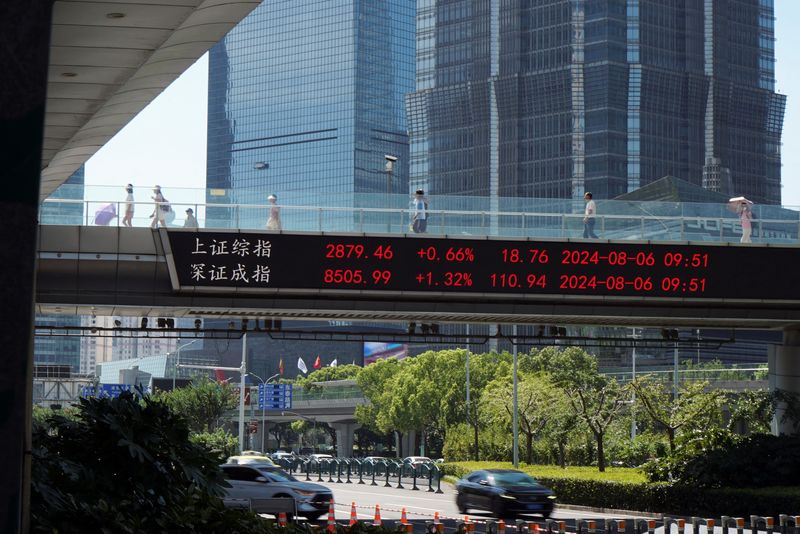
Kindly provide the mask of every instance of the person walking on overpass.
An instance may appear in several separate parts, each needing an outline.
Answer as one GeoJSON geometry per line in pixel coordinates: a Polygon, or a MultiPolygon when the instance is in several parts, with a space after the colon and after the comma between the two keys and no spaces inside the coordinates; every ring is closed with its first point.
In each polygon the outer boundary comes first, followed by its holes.
{"type": "Polygon", "coordinates": [[[124,216],[121,222],[122,222],[123,226],[132,227],[132,219],[134,215],[134,203],[133,186],[129,183],[126,187],[126,196],[125,201],[124,216]]]}
{"type": "Polygon", "coordinates": [[[167,214],[171,209],[169,204],[162,194],[160,186],[156,185],[153,190],[154,195],[151,197],[155,204],[153,213],[150,216],[153,220],[150,227],[154,229],[160,224],[165,227],[167,226],[166,219],[167,214]]]}
{"type": "Polygon", "coordinates": [[[271,194],[268,198],[270,205],[269,212],[269,216],[266,225],[266,229],[273,231],[282,231],[282,225],[280,215],[280,208],[277,204],[277,197],[275,194],[271,194]]]}
{"type": "Polygon", "coordinates": [[[412,219],[412,231],[415,233],[425,233],[427,228],[427,216],[428,204],[424,196],[424,190],[420,189],[415,191],[414,208],[412,219]]]}
{"type": "Polygon", "coordinates": [[[583,237],[597,239],[598,237],[594,232],[596,212],[597,210],[595,201],[593,200],[593,196],[591,192],[585,192],[584,199],[586,203],[585,208],[585,215],[583,220],[584,226],[584,230],[583,237]]]}
{"type": "Polygon", "coordinates": [[[198,229],[198,222],[193,212],[193,208],[188,208],[186,211],[186,216],[184,226],[184,228],[198,229]]]}

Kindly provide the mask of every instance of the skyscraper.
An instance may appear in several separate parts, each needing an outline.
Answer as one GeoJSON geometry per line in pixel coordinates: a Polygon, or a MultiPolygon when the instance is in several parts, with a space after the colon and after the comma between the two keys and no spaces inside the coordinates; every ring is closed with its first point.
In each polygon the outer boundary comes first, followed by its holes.
{"type": "MultiPolygon", "coordinates": [[[[408,144],[403,95],[414,89],[414,0],[266,0],[210,50],[207,183],[210,203],[236,203],[266,205],[267,197],[274,192],[280,205],[353,205],[353,193],[407,192],[408,144]],[[400,159],[390,174],[385,169],[386,154],[400,159]]],[[[226,217],[224,210],[209,210],[209,217],[226,217]]],[[[248,221],[241,225],[263,227],[266,220],[260,222],[248,221]]],[[[292,211],[283,210],[284,223],[293,216],[292,211]]],[[[264,213],[253,211],[251,217],[263,217],[264,213]]]]}
{"type": "Polygon", "coordinates": [[[411,153],[411,187],[426,186],[433,194],[469,194],[494,197],[581,198],[584,191],[593,191],[595,198],[612,198],[669,175],[728,194],[744,195],[759,203],[780,203],[780,140],[786,98],[774,91],[774,0],[484,0],[421,0],[418,5],[417,28],[418,35],[416,91],[407,97],[411,153]]]}
{"type": "MultiPolygon", "coordinates": [[[[50,195],[49,199],[55,201],[42,203],[39,217],[42,224],[82,225],[84,220],[84,200],[85,166],[81,165],[67,180],[66,182],[50,195]],[[68,202],[58,202],[59,198],[68,202]]],[[[34,336],[34,365],[69,365],[72,372],[77,373],[82,371],[82,365],[81,338],[69,336],[34,336]]],[[[62,327],[81,326],[81,316],[50,314],[37,314],[35,318],[36,325],[47,327],[62,327]]]]}

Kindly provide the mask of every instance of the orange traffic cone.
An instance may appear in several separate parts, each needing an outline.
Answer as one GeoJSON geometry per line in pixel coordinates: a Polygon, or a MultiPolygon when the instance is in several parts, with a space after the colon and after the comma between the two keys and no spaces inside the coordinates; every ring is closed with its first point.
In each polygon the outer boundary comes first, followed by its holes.
{"type": "Polygon", "coordinates": [[[375,509],[375,513],[374,517],[373,526],[381,526],[382,522],[380,512],[380,505],[376,503],[375,509]]]}
{"type": "Polygon", "coordinates": [[[497,530],[497,534],[505,534],[506,529],[506,525],[503,519],[498,520],[497,530]]]}
{"type": "Polygon", "coordinates": [[[287,516],[285,512],[280,512],[278,515],[278,526],[281,527],[286,527],[287,525],[287,516]]]}
{"type": "Polygon", "coordinates": [[[354,525],[358,522],[357,517],[356,505],[355,501],[352,501],[351,509],[350,514],[349,526],[353,526],[354,525]]]}
{"type": "Polygon", "coordinates": [[[438,511],[436,511],[434,515],[434,526],[438,534],[443,532],[443,525],[440,520],[440,515],[438,511]]]}
{"type": "Polygon", "coordinates": [[[532,526],[532,530],[533,534],[539,534],[540,530],[538,523],[533,523],[532,526]]]}
{"type": "Polygon", "coordinates": [[[406,507],[402,507],[400,523],[403,525],[408,525],[409,523],[407,517],[406,507]]]}
{"type": "Polygon", "coordinates": [[[335,507],[333,498],[329,502],[329,508],[327,526],[327,531],[334,534],[336,530],[335,511],[335,507]]]}

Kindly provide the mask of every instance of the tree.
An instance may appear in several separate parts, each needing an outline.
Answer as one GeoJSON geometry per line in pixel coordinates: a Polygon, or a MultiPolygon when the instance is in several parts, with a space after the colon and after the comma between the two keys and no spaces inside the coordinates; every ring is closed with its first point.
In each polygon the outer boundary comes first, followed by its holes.
{"type": "Polygon", "coordinates": [[[269,427],[269,432],[275,439],[277,443],[277,449],[282,449],[282,443],[285,439],[288,443],[297,434],[293,426],[293,422],[284,422],[282,423],[275,423],[269,427]]]}
{"type": "Polygon", "coordinates": [[[680,389],[677,399],[673,399],[671,390],[665,382],[657,380],[650,375],[638,377],[631,385],[636,394],[636,400],[651,420],[664,428],[667,434],[670,452],[674,453],[676,448],[675,439],[678,432],[686,429],[701,429],[718,422],[720,415],[720,409],[724,400],[724,395],[720,390],[705,391],[708,385],[708,381],[694,382],[685,382],[680,389]]]}
{"type": "Polygon", "coordinates": [[[601,472],[605,470],[604,438],[608,428],[625,406],[625,390],[615,379],[599,374],[597,366],[597,361],[595,357],[576,347],[571,347],[563,350],[554,349],[544,349],[534,356],[532,368],[549,372],[554,383],[566,393],[573,411],[587,426],[594,438],[597,449],[598,468],[601,472]]]}
{"type": "MultiPolygon", "coordinates": [[[[563,399],[563,393],[553,385],[549,378],[543,373],[535,374],[519,374],[518,391],[518,412],[519,430],[526,438],[526,463],[533,463],[533,441],[558,415],[559,401],[563,399]]],[[[513,386],[508,377],[500,377],[489,383],[482,397],[481,408],[484,415],[490,422],[502,425],[505,429],[510,430],[513,417],[513,386]]]]}
{"type": "Polygon", "coordinates": [[[226,411],[237,407],[239,402],[238,396],[227,382],[215,382],[205,377],[194,379],[191,385],[171,391],[160,392],[154,395],[154,399],[164,403],[175,412],[181,414],[187,421],[192,432],[212,432],[220,426],[222,416],[226,411]]]}

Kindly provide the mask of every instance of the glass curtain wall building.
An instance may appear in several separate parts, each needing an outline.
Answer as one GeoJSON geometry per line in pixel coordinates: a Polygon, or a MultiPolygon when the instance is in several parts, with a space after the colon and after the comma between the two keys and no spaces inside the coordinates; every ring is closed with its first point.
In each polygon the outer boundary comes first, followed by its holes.
{"type": "MultiPolygon", "coordinates": [[[[84,204],[85,167],[83,165],[68,178],[66,182],[50,195],[50,199],[63,199],[79,201],[73,204],[43,204],[39,216],[42,224],[82,225],[84,221],[84,204]]],[[[65,336],[34,336],[34,365],[69,365],[72,373],[79,373],[81,369],[81,338],[65,336]]],[[[45,327],[60,327],[81,326],[82,322],[81,316],[76,316],[52,314],[36,314],[35,323],[45,327]]]]}
{"type": "Polygon", "coordinates": [[[613,198],[670,175],[724,194],[744,195],[759,203],[780,204],[780,139],[786,98],[774,91],[774,0],[419,0],[417,18],[418,45],[416,91],[407,97],[411,155],[411,188],[423,187],[435,194],[468,194],[492,197],[582,198],[584,191],[593,191],[595,198],[613,198]]]}
{"type": "MultiPolygon", "coordinates": [[[[408,183],[408,143],[403,96],[414,89],[414,0],[266,0],[210,50],[209,77],[207,185],[209,203],[240,203],[264,206],[238,216],[265,224],[267,216],[267,196],[276,194],[280,205],[354,206],[354,193],[376,193],[375,198],[385,198],[387,192],[406,192],[408,183]],[[386,171],[386,154],[399,158],[390,173],[386,171]]],[[[208,218],[224,221],[232,216],[224,208],[208,209],[208,218]]],[[[332,228],[347,229],[346,220],[331,221],[332,228]]],[[[285,220],[301,216],[284,209],[280,215],[285,220]]],[[[302,228],[302,221],[291,221],[293,230],[302,228]]]]}

